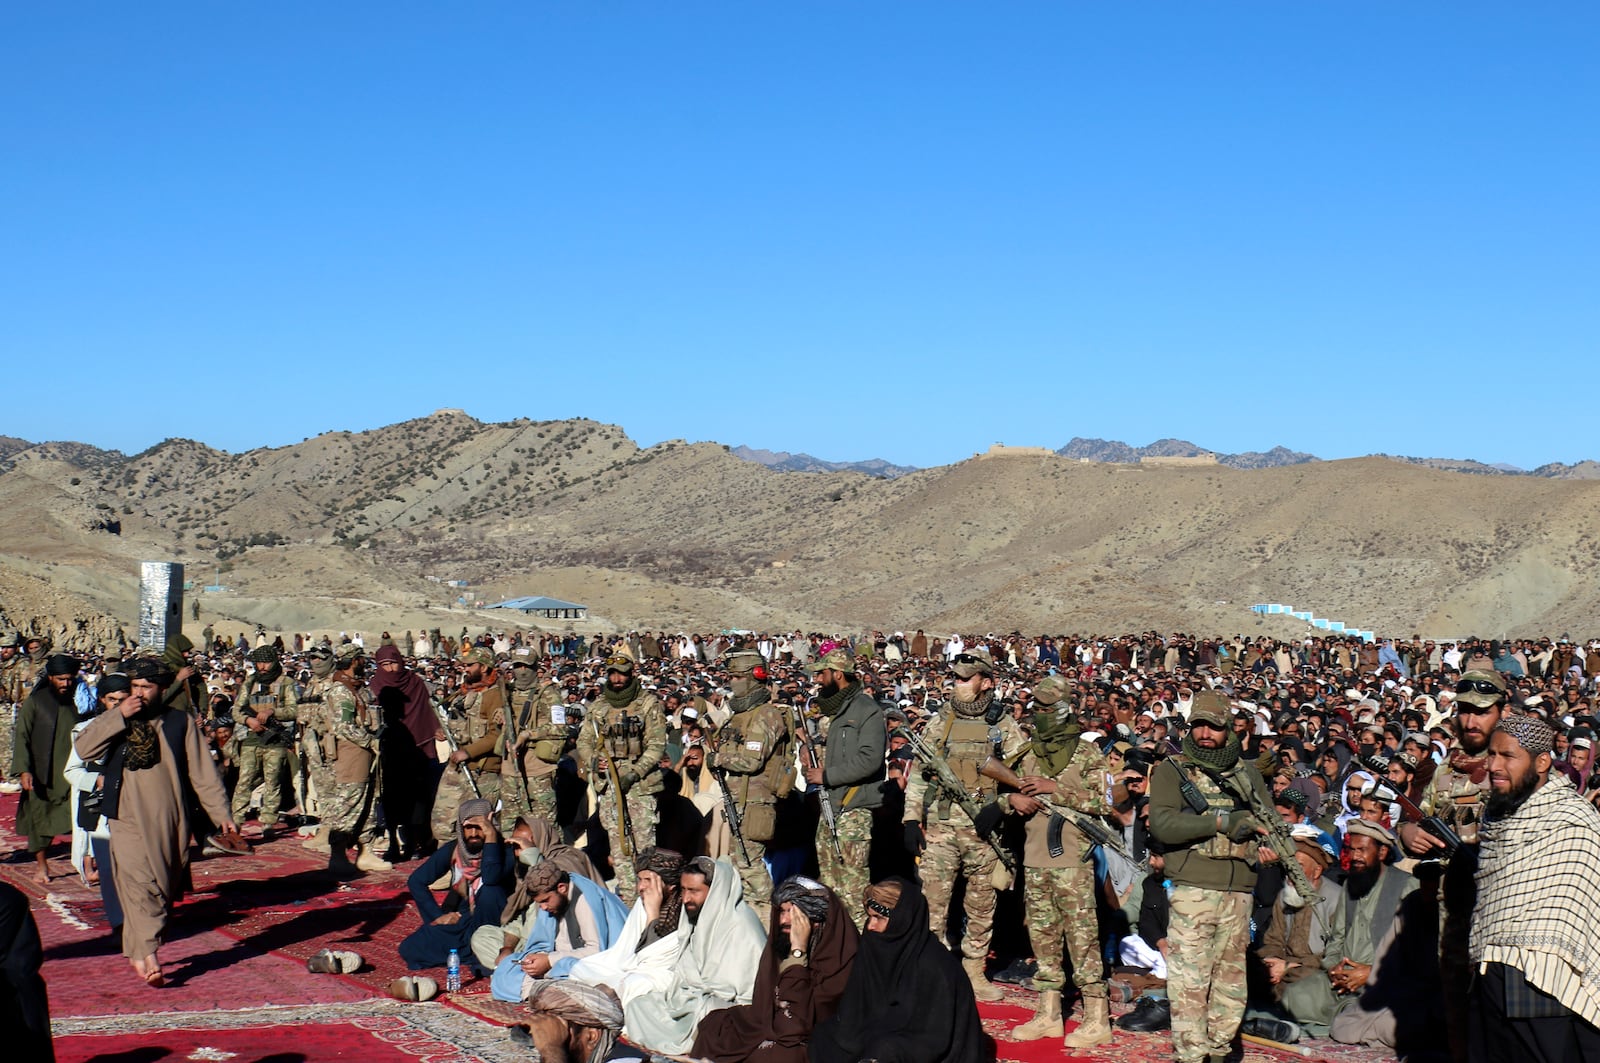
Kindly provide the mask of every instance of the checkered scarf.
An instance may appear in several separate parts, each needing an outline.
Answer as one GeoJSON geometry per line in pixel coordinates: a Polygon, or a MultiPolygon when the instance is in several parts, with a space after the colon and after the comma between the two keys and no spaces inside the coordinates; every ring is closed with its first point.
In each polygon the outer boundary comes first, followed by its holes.
{"type": "Polygon", "coordinates": [[[1518,968],[1531,983],[1592,1024],[1600,1025],[1600,939],[1593,933],[1600,916],[1595,884],[1600,881],[1600,812],[1581,797],[1563,775],[1553,772],[1515,813],[1503,819],[1486,820],[1481,828],[1476,903],[1472,917],[1470,953],[1475,966],[1493,962],[1518,968]]]}

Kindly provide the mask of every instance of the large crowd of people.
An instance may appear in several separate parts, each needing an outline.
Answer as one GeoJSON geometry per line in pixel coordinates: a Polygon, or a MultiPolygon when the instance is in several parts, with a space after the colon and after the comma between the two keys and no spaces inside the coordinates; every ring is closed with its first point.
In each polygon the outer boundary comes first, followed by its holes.
{"type": "Polygon", "coordinates": [[[410,973],[393,987],[406,1000],[432,997],[453,957],[530,1015],[513,1033],[552,1058],[603,1059],[623,1045],[700,1059],[979,1060],[988,1052],[976,1009],[1009,982],[1033,990],[1036,1014],[1010,1036],[1084,1049],[1113,1043],[1121,1030],[1168,1031],[1179,1063],[1238,1059],[1244,1035],[1282,1043],[1325,1037],[1418,1060],[1600,1060],[1600,772],[1594,757],[1600,641],[1221,637],[756,633],[583,635],[498,632],[221,636],[207,627],[200,642],[55,652],[46,639],[14,634],[0,643],[0,699],[14,705],[5,785],[22,791],[17,826],[45,883],[56,839],[71,832],[75,872],[98,883],[136,975],[161,985],[160,943],[191,852],[222,858],[294,828],[307,848],[326,851],[331,878],[404,870],[422,922],[399,950],[410,973]]]}

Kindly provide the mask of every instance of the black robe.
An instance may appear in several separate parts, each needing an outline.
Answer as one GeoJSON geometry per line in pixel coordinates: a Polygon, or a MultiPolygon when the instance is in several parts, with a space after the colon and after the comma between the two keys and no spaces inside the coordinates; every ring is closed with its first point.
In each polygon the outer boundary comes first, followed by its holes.
{"type": "Polygon", "coordinates": [[[883,932],[864,932],[837,1015],[814,1028],[809,1048],[810,1063],[856,1063],[863,1059],[876,1059],[883,1063],[985,1063],[995,1058],[994,1042],[983,1033],[972,987],[958,960],[930,931],[928,905],[918,885],[899,879],[903,892],[883,932]]]}

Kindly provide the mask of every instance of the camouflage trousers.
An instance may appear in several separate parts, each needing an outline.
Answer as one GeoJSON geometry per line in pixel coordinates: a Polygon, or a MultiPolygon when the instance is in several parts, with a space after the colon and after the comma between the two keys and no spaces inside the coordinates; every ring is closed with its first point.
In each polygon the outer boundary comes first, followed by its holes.
{"type": "Polygon", "coordinates": [[[557,818],[557,804],[554,786],[556,776],[554,772],[542,775],[530,775],[526,777],[526,794],[524,790],[524,776],[507,771],[501,778],[501,801],[500,828],[503,834],[509,834],[518,818],[542,818],[559,829],[557,818]]]}
{"type": "Polygon", "coordinates": [[[835,892],[851,915],[851,919],[858,928],[865,924],[864,891],[871,883],[869,865],[874,819],[873,809],[853,809],[836,813],[839,846],[843,854],[842,862],[834,851],[833,842],[825,822],[819,819],[815,841],[821,880],[835,892]]]}
{"type": "Polygon", "coordinates": [[[755,911],[765,928],[769,923],[773,885],[770,873],[765,862],[766,848],[764,844],[746,838],[745,848],[750,858],[749,864],[740,857],[736,843],[728,858],[734,865],[742,881],[744,902],[755,911]]]}
{"type": "Polygon", "coordinates": [[[312,762],[304,759],[308,784],[307,790],[315,793],[315,802],[309,800],[309,793],[301,802],[302,812],[307,815],[315,815],[322,824],[326,825],[327,819],[326,807],[337,789],[338,785],[332,766],[325,761],[312,762]]]}
{"type": "Polygon", "coordinates": [[[234,823],[243,822],[249,809],[253,792],[258,784],[264,786],[258,821],[264,827],[275,825],[283,806],[282,778],[288,761],[289,750],[280,745],[241,744],[238,763],[239,771],[231,808],[234,823]]]}
{"type": "Polygon", "coordinates": [[[1063,941],[1072,969],[1074,985],[1086,996],[1106,997],[1107,993],[1099,941],[1094,871],[1092,864],[1076,864],[1068,867],[1026,868],[1024,900],[1027,924],[1038,969],[1033,981],[1036,989],[1041,993],[1061,990],[1066,983],[1062,962],[1063,941]]]}
{"type": "MultiPolygon", "coordinates": [[[[610,857],[615,876],[611,889],[630,907],[636,897],[636,871],[632,860],[624,855],[621,829],[618,824],[618,805],[609,786],[606,791],[596,795],[597,811],[610,843],[610,857]]],[[[634,854],[655,844],[658,815],[656,794],[641,794],[636,786],[626,792],[625,802],[631,826],[632,845],[634,854]]]]}
{"type": "Polygon", "coordinates": [[[987,957],[992,937],[997,891],[991,877],[999,860],[994,848],[978,836],[974,828],[966,823],[931,821],[925,827],[926,846],[920,862],[920,877],[929,909],[930,927],[936,938],[945,943],[950,905],[958,877],[966,877],[966,887],[964,904],[965,930],[962,935],[960,951],[963,958],[983,960],[987,957]]]}
{"type": "Polygon", "coordinates": [[[372,804],[372,787],[366,781],[355,783],[334,783],[331,791],[320,801],[319,810],[322,823],[329,832],[339,832],[357,836],[358,842],[367,843],[377,836],[376,826],[370,816],[372,804]]]}
{"type": "Polygon", "coordinates": [[[1252,896],[1249,892],[1222,892],[1180,884],[1173,889],[1169,916],[1168,996],[1171,1003],[1172,1040],[1177,1063],[1200,1063],[1207,1055],[1226,1056],[1243,1017],[1246,1000],[1245,950],[1248,943],[1252,896]]]}
{"type": "MultiPolygon", "coordinates": [[[[435,795],[430,824],[433,837],[442,844],[455,838],[457,817],[462,801],[474,800],[474,793],[461,765],[451,764],[445,768],[435,795]]],[[[474,772],[473,777],[483,798],[493,806],[499,801],[501,777],[498,773],[474,772]]]]}

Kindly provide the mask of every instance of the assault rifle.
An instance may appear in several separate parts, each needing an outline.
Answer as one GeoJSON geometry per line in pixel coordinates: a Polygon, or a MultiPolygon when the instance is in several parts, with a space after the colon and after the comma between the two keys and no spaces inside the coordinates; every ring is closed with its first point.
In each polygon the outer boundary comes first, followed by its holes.
{"type": "MultiPolygon", "coordinates": [[[[1046,804],[1051,813],[1047,835],[1047,846],[1052,857],[1059,857],[1064,850],[1061,838],[1062,827],[1069,821],[1078,829],[1088,843],[1082,854],[1082,859],[1087,860],[1095,846],[1114,852],[1123,858],[1145,875],[1150,871],[1148,859],[1138,860],[1099,818],[1071,808],[1046,804]]],[[[1019,792],[1023,790],[1023,779],[992,755],[979,767],[979,773],[1019,792]]]]}
{"type": "Polygon", "coordinates": [[[1439,817],[1426,815],[1410,798],[1386,781],[1382,781],[1382,776],[1368,760],[1362,760],[1363,765],[1376,776],[1373,793],[1380,800],[1398,804],[1406,816],[1410,817],[1422,830],[1439,840],[1444,846],[1443,852],[1438,855],[1446,860],[1453,856],[1462,843],[1460,836],[1439,817]]]}
{"type": "MultiPolygon", "coordinates": [[[[460,750],[460,746],[449,728],[450,720],[448,711],[442,702],[435,700],[431,702],[445,741],[452,754],[460,750]]],[[[467,763],[463,761],[460,766],[463,773],[475,798],[482,799],[482,795],[476,779],[467,763]]]]}
{"type": "Polygon", "coordinates": [[[752,865],[742,831],[742,820],[726,780],[726,771],[719,766],[713,766],[710,771],[718,785],[721,795],[725,819],[736,843],[741,859],[747,867],[752,865]]]}
{"type": "MultiPolygon", "coordinates": [[[[796,736],[799,740],[804,769],[820,768],[822,763],[819,747],[822,743],[819,727],[815,719],[798,706],[790,705],[790,711],[797,722],[796,736]]],[[[839,840],[836,817],[826,784],[818,784],[822,820],[828,831],[836,856],[841,864],[845,862],[839,840]]]]}
{"type": "MultiPolygon", "coordinates": [[[[890,734],[903,737],[917,759],[933,772],[933,779],[947,796],[958,804],[975,826],[981,812],[976,801],[957,777],[945,757],[923,742],[920,736],[903,728],[899,728],[890,734]]],[[[996,832],[990,832],[985,839],[1008,871],[1015,872],[1015,860],[1011,853],[998,839],[996,832]]]]}
{"type": "Polygon", "coordinates": [[[1250,811],[1263,828],[1262,843],[1274,852],[1283,868],[1288,883],[1299,896],[1304,906],[1309,908],[1325,932],[1328,928],[1317,900],[1317,891],[1295,856],[1296,848],[1289,826],[1275,808],[1273,802],[1259,776],[1252,777],[1248,772],[1251,763],[1242,759],[1233,769],[1213,776],[1225,790],[1248,804],[1250,811]]]}
{"type": "MultiPolygon", "coordinates": [[[[602,734],[601,723],[604,712],[596,710],[590,717],[596,741],[597,759],[605,759],[607,767],[606,773],[617,809],[617,820],[620,837],[617,842],[624,859],[630,863],[634,863],[636,850],[631,820],[618,769],[602,734]]],[[[598,762],[590,764],[590,779],[594,778],[598,768],[598,762]]]]}

